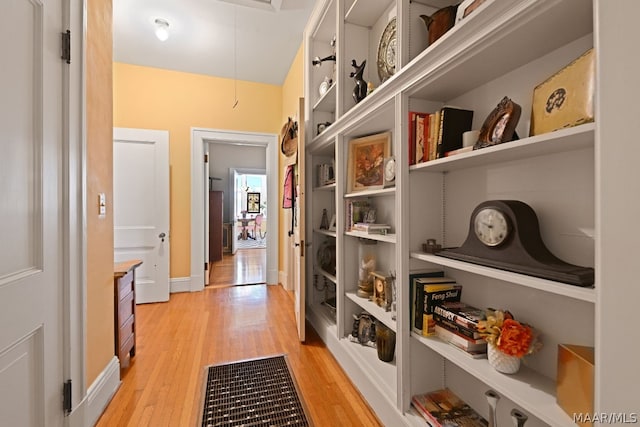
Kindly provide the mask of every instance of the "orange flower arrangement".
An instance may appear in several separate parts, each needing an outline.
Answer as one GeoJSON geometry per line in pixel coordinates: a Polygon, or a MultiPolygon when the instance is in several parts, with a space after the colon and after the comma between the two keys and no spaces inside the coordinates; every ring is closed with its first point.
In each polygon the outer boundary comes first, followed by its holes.
{"type": "Polygon", "coordinates": [[[528,325],[515,320],[512,314],[507,311],[487,309],[486,320],[480,321],[478,325],[478,329],[486,341],[495,345],[502,352],[508,355],[520,358],[539,350],[542,344],[538,340],[537,334],[532,327],[528,325]]]}

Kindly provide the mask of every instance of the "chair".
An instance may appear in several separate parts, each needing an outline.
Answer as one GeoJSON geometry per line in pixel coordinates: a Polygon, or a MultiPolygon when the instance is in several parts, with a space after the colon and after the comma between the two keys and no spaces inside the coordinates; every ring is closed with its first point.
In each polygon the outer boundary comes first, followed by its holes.
{"type": "Polygon", "coordinates": [[[254,221],[248,226],[253,229],[252,230],[252,235],[255,240],[259,236],[261,241],[266,235],[266,230],[263,234],[262,229],[262,224],[264,215],[262,214],[258,214],[254,219],[254,221]]]}

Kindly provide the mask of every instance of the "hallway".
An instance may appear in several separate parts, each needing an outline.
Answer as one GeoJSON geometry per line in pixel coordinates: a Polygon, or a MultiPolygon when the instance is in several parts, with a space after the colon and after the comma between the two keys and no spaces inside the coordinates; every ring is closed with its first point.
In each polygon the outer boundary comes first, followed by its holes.
{"type": "Polygon", "coordinates": [[[225,287],[235,285],[257,284],[266,283],[267,268],[266,259],[266,247],[259,249],[239,249],[234,256],[228,253],[223,254],[223,259],[210,264],[210,269],[209,284],[206,288],[215,287],[225,287]]]}
{"type": "Polygon", "coordinates": [[[307,344],[301,345],[298,341],[293,310],[292,296],[280,286],[253,285],[206,288],[203,292],[173,294],[169,303],[137,305],[137,352],[129,367],[122,370],[122,385],[98,423],[98,427],[129,426],[180,426],[191,427],[198,425],[200,398],[202,392],[204,367],[212,364],[287,353],[293,371],[315,426],[381,426],[375,416],[314,331],[307,325],[307,344]]]}

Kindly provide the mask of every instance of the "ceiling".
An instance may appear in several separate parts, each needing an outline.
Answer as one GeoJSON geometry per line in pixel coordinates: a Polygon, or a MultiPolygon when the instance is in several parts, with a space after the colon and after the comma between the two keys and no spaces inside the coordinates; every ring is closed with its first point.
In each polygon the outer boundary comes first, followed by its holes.
{"type": "Polygon", "coordinates": [[[302,42],[304,28],[316,0],[113,0],[113,11],[114,61],[144,66],[278,85],[283,84],[294,57],[302,42]],[[163,42],[156,38],[154,22],[158,17],[169,22],[169,39],[163,42]],[[244,3],[258,5],[266,8],[247,7],[244,3]]]}

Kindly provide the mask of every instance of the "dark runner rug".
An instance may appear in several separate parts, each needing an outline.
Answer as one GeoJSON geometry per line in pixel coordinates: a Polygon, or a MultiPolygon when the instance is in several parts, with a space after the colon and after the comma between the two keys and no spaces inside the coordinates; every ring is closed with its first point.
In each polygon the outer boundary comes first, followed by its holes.
{"type": "Polygon", "coordinates": [[[225,426],[311,426],[310,418],[306,416],[306,407],[298,391],[297,385],[290,369],[286,355],[262,358],[215,365],[205,367],[205,376],[204,399],[202,417],[202,427],[225,426]]]}

